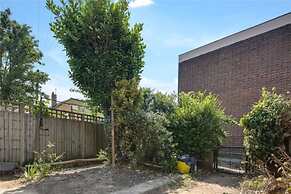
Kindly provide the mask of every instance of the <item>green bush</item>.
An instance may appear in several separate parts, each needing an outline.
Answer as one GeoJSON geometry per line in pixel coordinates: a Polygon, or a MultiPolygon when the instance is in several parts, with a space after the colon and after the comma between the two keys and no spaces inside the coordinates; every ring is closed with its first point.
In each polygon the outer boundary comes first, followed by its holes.
{"type": "Polygon", "coordinates": [[[172,133],[168,131],[166,127],[168,124],[167,118],[163,115],[151,112],[147,112],[146,115],[146,123],[147,121],[145,132],[143,135],[142,143],[143,147],[141,161],[146,161],[154,163],[162,166],[167,171],[172,171],[174,166],[177,164],[173,161],[176,161],[176,156],[175,145],[173,139],[172,133]]]}
{"type": "Polygon", "coordinates": [[[217,97],[211,94],[200,92],[195,93],[181,93],[179,96],[179,104],[175,111],[172,115],[170,121],[169,129],[173,132],[174,140],[178,147],[179,151],[183,154],[194,154],[201,157],[217,148],[222,142],[225,136],[224,126],[228,122],[229,118],[225,115],[224,111],[219,102],[217,97]]]}
{"type": "Polygon", "coordinates": [[[252,163],[256,162],[257,160],[266,161],[271,154],[275,152],[278,147],[283,144],[283,137],[284,131],[281,125],[281,117],[283,113],[287,110],[288,106],[288,102],[283,96],[278,94],[273,90],[270,92],[263,88],[261,96],[258,102],[252,107],[250,112],[244,115],[240,120],[240,125],[244,128],[243,132],[244,138],[244,145],[246,150],[246,154],[249,158],[252,163]]]}
{"type": "Polygon", "coordinates": [[[175,158],[174,146],[172,135],[167,129],[168,121],[165,112],[170,111],[175,102],[169,102],[170,98],[162,96],[163,94],[160,93],[156,94],[147,89],[139,89],[137,80],[124,80],[116,84],[117,88],[114,92],[114,109],[116,121],[117,133],[117,140],[118,160],[126,160],[133,164],[148,162],[162,165],[167,170],[172,169],[175,158]]]}

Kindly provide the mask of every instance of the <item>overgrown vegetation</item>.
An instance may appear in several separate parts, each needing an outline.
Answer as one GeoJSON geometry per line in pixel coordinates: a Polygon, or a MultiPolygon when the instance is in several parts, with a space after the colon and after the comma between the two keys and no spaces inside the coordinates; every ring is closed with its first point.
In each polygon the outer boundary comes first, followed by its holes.
{"type": "Polygon", "coordinates": [[[248,159],[248,165],[263,175],[252,179],[245,182],[243,186],[253,190],[260,190],[266,193],[291,193],[291,159],[287,152],[288,150],[288,137],[290,142],[291,127],[290,106],[290,101],[285,97],[276,93],[274,89],[270,92],[263,88],[261,97],[257,103],[252,107],[251,111],[241,118],[240,123],[244,128],[244,145],[248,159]]]}
{"type": "MultiPolygon", "coordinates": [[[[168,121],[164,113],[160,109],[153,99],[159,98],[160,100],[160,104],[163,104],[163,109],[169,109],[164,105],[168,103],[161,103],[167,97],[161,98],[156,96],[151,90],[138,88],[139,81],[136,79],[128,81],[124,79],[116,84],[117,88],[113,94],[115,102],[114,109],[116,116],[117,137],[118,159],[121,161],[128,161],[135,165],[138,163],[149,162],[163,166],[165,170],[172,170],[175,164],[175,147],[173,142],[172,135],[167,129],[168,121]]],[[[158,95],[161,96],[160,92],[158,95]]]]}
{"type": "Polygon", "coordinates": [[[244,181],[241,186],[244,192],[250,190],[264,193],[269,194],[284,194],[291,193],[291,158],[285,151],[281,149],[277,149],[275,153],[270,155],[272,156],[268,159],[268,161],[272,161],[274,163],[278,166],[278,172],[279,170],[281,176],[277,177],[274,176],[272,171],[267,168],[265,163],[264,161],[260,161],[260,163],[257,163],[256,168],[258,170],[263,174],[261,175],[253,178],[249,180],[244,181]]]}
{"type": "Polygon", "coordinates": [[[243,135],[244,133],[244,145],[246,150],[246,154],[248,158],[251,165],[256,165],[257,162],[262,161],[267,161],[266,166],[274,175],[278,173],[278,169],[270,160],[271,155],[275,153],[275,150],[279,147],[284,147],[284,135],[287,131],[282,126],[281,118],[283,114],[287,112],[289,104],[286,98],[278,94],[273,90],[270,92],[263,88],[261,97],[257,103],[252,107],[251,111],[243,116],[240,121],[240,125],[244,128],[243,135]]]}
{"type": "Polygon", "coordinates": [[[113,93],[115,103],[114,107],[114,111],[116,115],[117,141],[118,159],[122,161],[128,161],[133,164],[148,162],[160,165],[166,170],[170,171],[174,170],[176,166],[177,154],[186,154],[203,156],[215,150],[222,142],[225,135],[224,128],[230,119],[224,112],[216,96],[200,92],[186,94],[182,93],[179,97],[179,104],[176,95],[169,95],[158,92],[156,93],[149,89],[142,88],[138,88],[138,80],[134,79],[129,81],[123,80],[116,84],[117,88],[113,93]]]}
{"type": "Polygon", "coordinates": [[[46,148],[42,151],[38,153],[39,152],[35,152],[35,160],[32,164],[28,165],[25,166],[25,171],[23,177],[26,181],[33,181],[42,179],[42,178],[47,176],[54,170],[53,163],[58,161],[61,160],[61,159],[63,155],[57,155],[54,151],[54,146],[50,141],[46,148]]]}

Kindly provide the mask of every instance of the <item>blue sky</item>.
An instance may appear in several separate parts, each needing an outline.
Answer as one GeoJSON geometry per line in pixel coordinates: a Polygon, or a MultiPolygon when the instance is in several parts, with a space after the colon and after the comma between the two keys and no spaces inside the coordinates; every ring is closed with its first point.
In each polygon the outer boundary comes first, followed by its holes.
{"type": "MultiPolygon", "coordinates": [[[[177,89],[178,55],[186,51],[213,41],[270,19],[291,11],[291,0],[136,0],[131,3],[131,23],[140,22],[144,23],[143,37],[147,45],[145,60],[145,66],[142,78],[141,85],[165,92],[170,92],[177,89]]],[[[39,41],[40,48],[44,55],[43,62],[47,65],[41,68],[48,73],[51,79],[44,87],[44,91],[49,94],[56,89],[58,100],[63,100],[70,97],[81,97],[80,94],[70,92],[69,90],[74,87],[68,76],[68,65],[66,62],[66,57],[61,45],[55,40],[52,33],[49,28],[49,23],[54,17],[45,9],[45,0],[0,0],[0,9],[10,8],[14,19],[21,23],[24,23],[32,26],[32,33],[39,41]]]]}

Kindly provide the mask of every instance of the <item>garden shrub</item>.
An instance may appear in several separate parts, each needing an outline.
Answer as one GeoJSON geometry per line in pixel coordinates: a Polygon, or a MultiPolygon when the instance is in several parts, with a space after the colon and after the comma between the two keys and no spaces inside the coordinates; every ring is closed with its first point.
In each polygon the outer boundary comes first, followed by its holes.
{"type": "Polygon", "coordinates": [[[174,166],[176,166],[176,158],[175,145],[173,139],[172,133],[167,130],[166,126],[168,125],[168,121],[165,115],[151,112],[147,112],[146,115],[147,126],[142,142],[143,148],[143,154],[141,158],[142,161],[146,161],[161,165],[164,169],[168,171],[172,171],[174,166]]]}
{"type": "Polygon", "coordinates": [[[173,169],[173,163],[175,166],[175,156],[174,145],[172,135],[166,128],[168,121],[164,112],[169,111],[174,103],[165,102],[167,98],[162,98],[160,93],[158,98],[150,89],[138,89],[138,81],[134,79],[135,80],[122,80],[116,84],[116,89],[114,92],[114,109],[116,121],[117,133],[117,141],[118,159],[122,161],[126,160],[133,164],[148,162],[162,165],[167,170],[173,169]],[[163,106],[157,106],[157,100],[159,97],[159,104],[163,104],[163,106]]]}
{"type": "Polygon", "coordinates": [[[179,96],[179,104],[172,115],[170,121],[169,129],[173,132],[174,142],[176,143],[179,150],[182,154],[186,154],[195,155],[198,157],[203,157],[210,152],[217,148],[222,143],[225,136],[225,132],[224,128],[229,118],[225,115],[224,111],[219,102],[218,98],[214,95],[203,92],[198,92],[196,93],[181,93],[179,96]]]}
{"type": "Polygon", "coordinates": [[[283,135],[285,130],[281,126],[281,119],[282,115],[286,112],[288,107],[288,103],[286,99],[281,95],[277,94],[274,89],[270,92],[263,88],[261,96],[258,102],[253,105],[250,112],[244,115],[240,120],[240,125],[244,128],[243,132],[244,138],[244,144],[247,155],[251,163],[255,163],[257,160],[266,161],[270,156],[278,147],[283,145],[284,141],[283,135]]]}

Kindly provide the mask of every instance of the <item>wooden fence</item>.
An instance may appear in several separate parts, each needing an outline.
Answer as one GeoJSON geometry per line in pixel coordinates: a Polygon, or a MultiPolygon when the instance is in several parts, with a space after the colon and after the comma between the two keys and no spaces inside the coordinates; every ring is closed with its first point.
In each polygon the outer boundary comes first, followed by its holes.
{"type": "Polygon", "coordinates": [[[38,152],[46,148],[49,142],[53,143],[55,145],[54,149],[57,154],[64,154],[63,160],[82,158],[90,158],[95,157],[98,151],[105,148],[106,140],[106,133],[104,121],[93,116],[50,109],[45,111],[47,111],[45,116],[41,116],[38,114],[33,114],[31,110],[20,105],[18,106],[11,106],[7,107],[0,106],[0,162],[16,162],[20,164],[33,160],[34,151],[38,152]]]}

